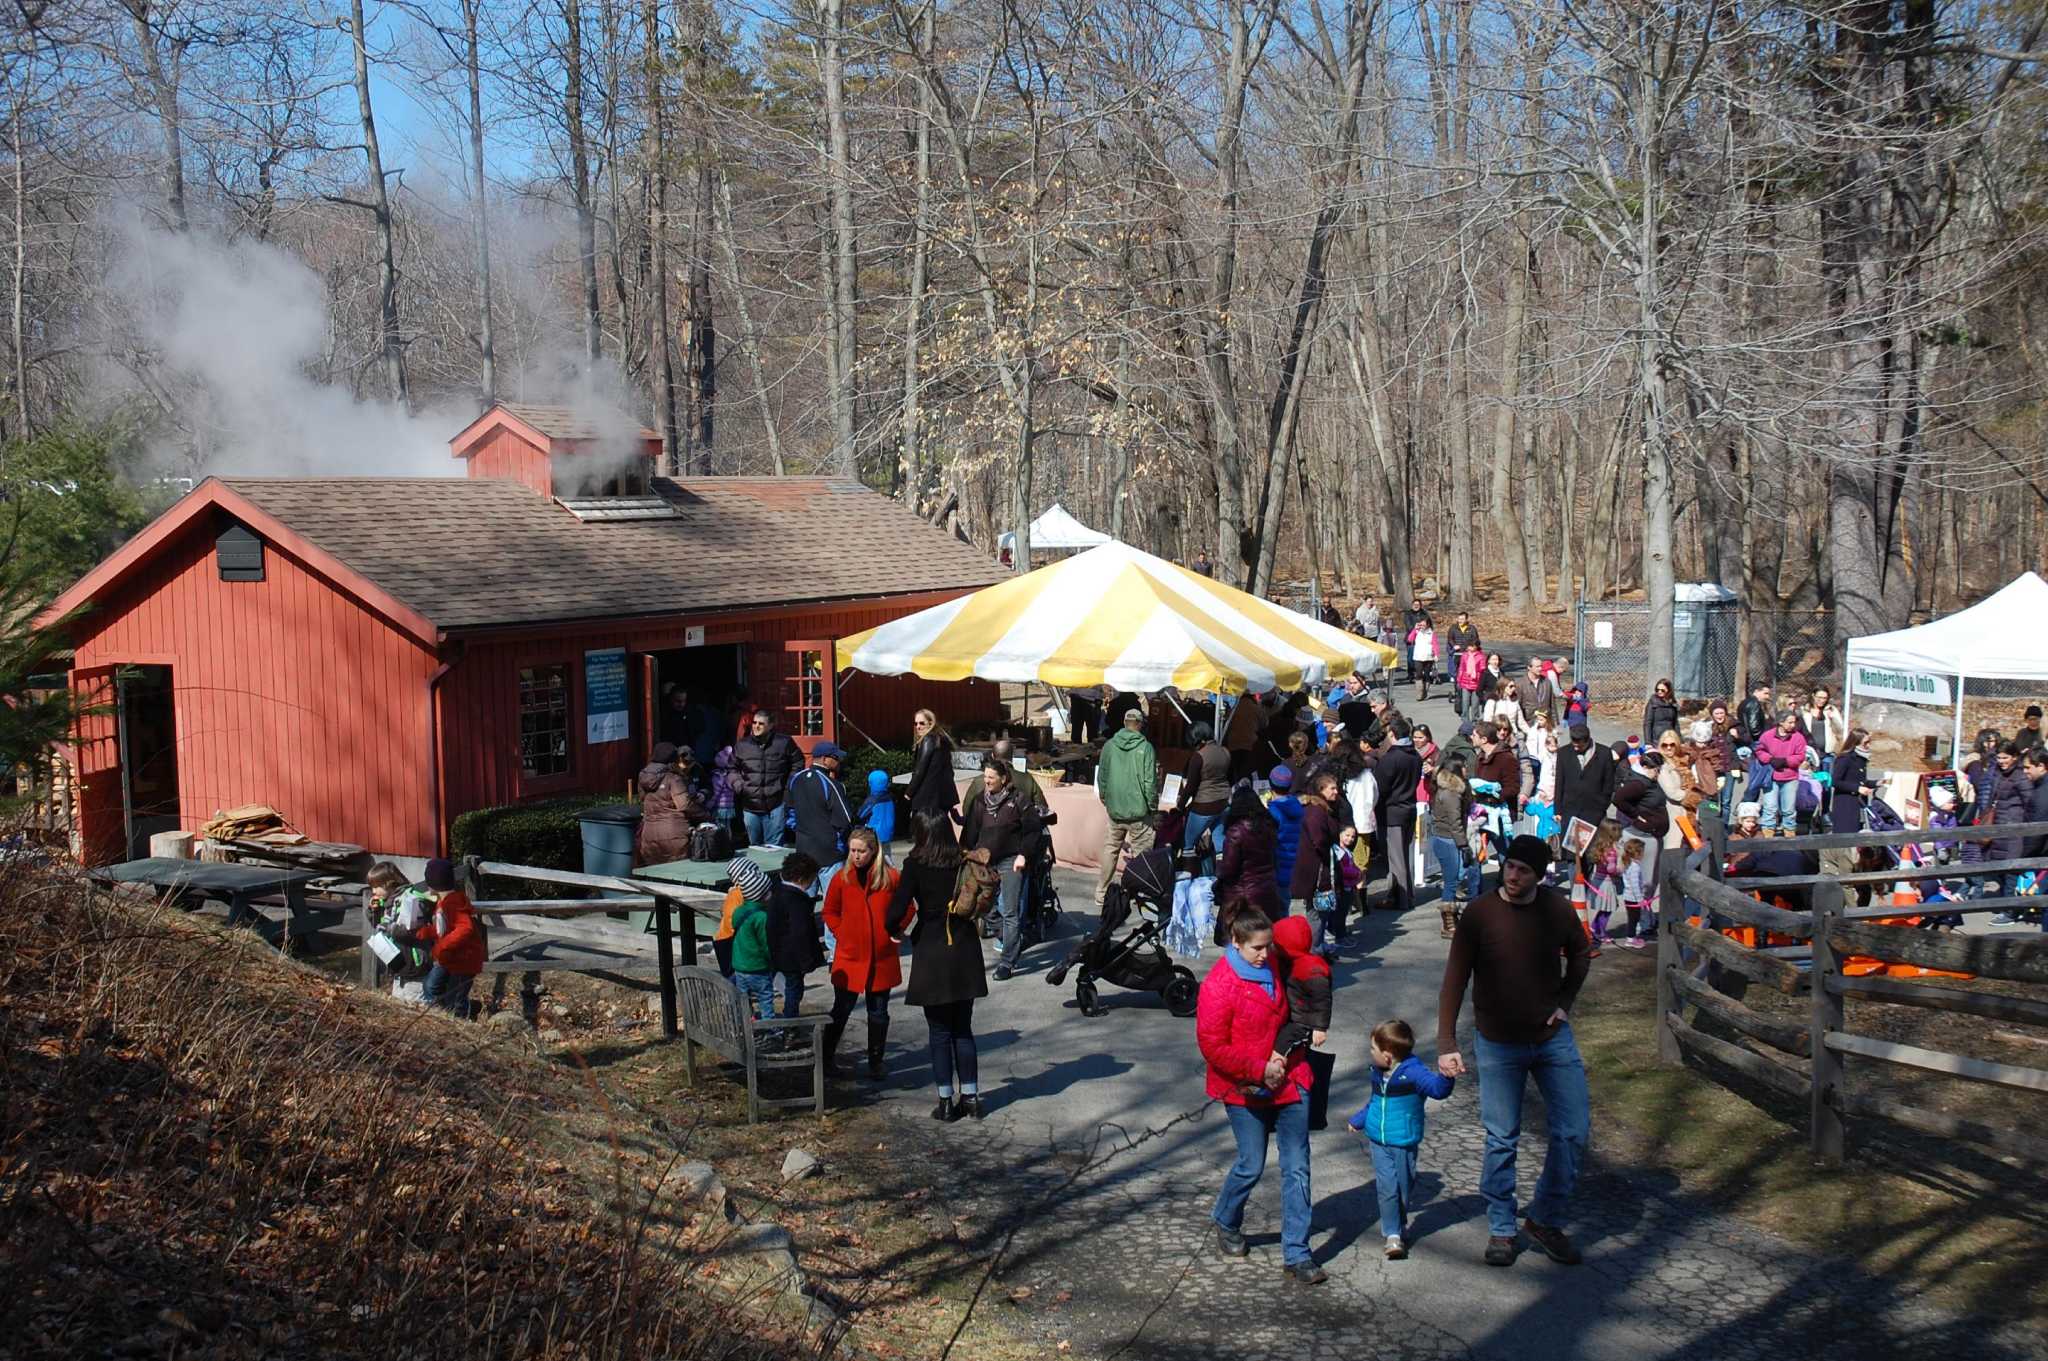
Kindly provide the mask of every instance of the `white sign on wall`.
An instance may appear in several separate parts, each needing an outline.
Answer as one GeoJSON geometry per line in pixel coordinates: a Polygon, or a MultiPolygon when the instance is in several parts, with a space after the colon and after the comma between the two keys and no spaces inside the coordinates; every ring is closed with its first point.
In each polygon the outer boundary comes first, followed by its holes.
{"type": "Polygon", "coordinates": [[[1851,667],[1851,686],[1855,698],[1883,698],[1932,705],[1949,706],[1954,702],[1949,680],[1945,677],[1858,664],[1851,667]]]}
{"type": "Polygon", "coordinates": [[[1613,647],[1613,626],[1611,621],[1596,620],[1593,626],[1593,643],[1596,648],[1607,649],[1613,647]]]}

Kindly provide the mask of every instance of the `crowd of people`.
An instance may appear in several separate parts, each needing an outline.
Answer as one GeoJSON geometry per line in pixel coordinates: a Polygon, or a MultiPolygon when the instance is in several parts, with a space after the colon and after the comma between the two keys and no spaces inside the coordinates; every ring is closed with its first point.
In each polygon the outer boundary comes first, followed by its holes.
{"type": "MultiPolygon", "coordinates": [[[[1187,872],[1213,880],[1219,958],[1200,986],[1196,1027],[1208,1094],[1225,1108],[1236,1152],[1212,1211],[1218,1252],[1244,1256],[1244,1206],[1275,1146],[1281,1166],[1283,1260],[1296,1281],[1324,1280],[1308,1249],[1310,1056],[1326,1043],[1333,1021],[1333,969],[1358,915],[1411,910],[1426,863],[1438,872],[1438,928],[1447,945],[1432,1065],[1418,1056],[1416,1029],[1400,1017],[1377,1018],[1369,1033],[1370,1099],[1347,1123],[1368,1145],[1388,1259],[1405,1258],[1424,1101],[1444,1099],[1467,1070],[1455,1027],[1471,992],[1491,1265],[1511,1265],[1523,1236],[1561,1264],[1580,1260],[1564,1226],[1588,1136],[1589,1097],[1569,1013],[1602,945],[1638,948],[1655,932],[1658,889],[1670,856],[1698,868],[1710,852],[1696,819],[1703,808],[1731,817],[1730,873],[1810,875],[1825,858],[1774,843],[1801,830],[1862,831],[1879,792],[1867,730],[1849,726],[1824,685],[1780,709],[1763,683],[1734,705],[1719,698],[1686,715],[1669,680],[1655,682],[1636,735],[1602,744],[1591,736],[1588,690],[1539,657],[1512,673],[1462,612],[1442,635],[1417,600],[1398,626],[1419,703],[1443,659],[1459,723],[1443,740],[1357,676],[1319,690],[1250,696],[1186,728],[1184,763],[1166,771],[1136,696],[1079,694],[1075,717],[1102,730],[1095,780],[1106,818],[1095,890],[1099,906],[1121,864],[1160,843],[1174,848],[1187,872]],[[1532,1079],[1544,1096],[1549,1145],[1535,1191],[1518,1217],[1515,1173],[1524,1089],[1532,1079]],[[1178,799],[1160,806],[1167,776],[1179,776],[1178,799]]],[[[908,787],[900,799],[879,770],[857,807],[838,781],[843,752],[822,740],[805,756],[763,709],[738,715],[732,739],[711,749],[697,719],[681,720],[641,775],[641,854],[650,861],[746,846],[790,846],[773,869],[748,855],[733,857],[715,957],[759,1018],[796,1016],[813,972],[826,968],[833,998],[822,1043],[832,1067],[856,1009],[864,1010],[867,1076],[883,1078],[892,999],[899,988],[924,1017],[937,1121],[983,1118],[974,1006],[1021,967],[1033,874],[1050,863],[1045,792],[1000,741],[962,798],[951,739],[933,712],[919,710],[908,787]],[[900,865],[889,860],[900,816],[909,845],[900,865]],[[993,969],[983,954],[984,931],[997,940],[993,969]]],[[[421,1001],[462,1013],[485,954],[483,932],[447,861],[435,860],[417,889],[387,864],[371,872],[371,911],[405,957],[399,976],[421,1001]]],[[[2048,754],[2033,705],[2011,739],[1986,728],[1959,764],[1954,826],[2048,821],[2048,754]]],[[[2048,837],[1956,843],[1974,892],[2019,892],[1998,862],[2048,854],[2048,837]]],[[[1369,601],[1356,614],[1359,629],[1386,637],[1389,617],[1369,601]]],[[[1853,852],[1828,852],[1831,871],[1865,868],[1853,852]]]]}

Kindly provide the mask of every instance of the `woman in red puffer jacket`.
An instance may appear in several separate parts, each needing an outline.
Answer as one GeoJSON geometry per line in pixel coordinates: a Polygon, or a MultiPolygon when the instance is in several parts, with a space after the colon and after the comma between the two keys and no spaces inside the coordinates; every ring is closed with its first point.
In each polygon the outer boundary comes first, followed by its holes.
{"type": "Polygon", "coordinates": [[[1272,946],[1272,923],[1256,909],[1242,905],[1232,916],[1229,947],[1202,984],[1197,1011],[1197,1037],[1206,1067],[1206,1095],[1222,1103],[1236,1144],[1236,1158],[1227,1173],[1212,1214],[1220,1252],[1242,1258],[1249,1251],[1241,1229],[1246,1201],[1264,1171],[1268,1143],[1277,1136],[1282,1179],[1282,1247],[1286,1271],[1303,1285],[1327,1279],[1310,1254],[1308,1239],[1311,1216],[1307,1103],[1303,1098],[1312,1081],[1305,1057],[1294,1063],[1275,1051],[1276,1038],[1289,1017],[1283,964],[1272,946]]]}

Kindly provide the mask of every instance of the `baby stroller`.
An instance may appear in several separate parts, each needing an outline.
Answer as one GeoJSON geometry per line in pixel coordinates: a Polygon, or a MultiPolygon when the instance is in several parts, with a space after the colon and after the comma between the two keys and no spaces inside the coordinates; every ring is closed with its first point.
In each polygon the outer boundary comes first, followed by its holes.
{"type": "Polygon", "coordinates": [[[1075,981],[1076,1001],[1083,1015],[1099,1016],[1097,983],[1101,980],[1126,989],[1159,992],[1174,1016],[1191,1017],[1197,1008],[1198,984],[1192,971],[1172,963],[1161,942],[1161,924],[1172,912],[1176,857],[1171,848],[1157,847],[1132,858],[1119,880],[1108,886],[1096,930],[1045,976],[1048,984],[1062,986],[1071,968],[1080,967],[1075,981]],[[1136,924],[1120,937],[1116,934],[1135,918],[1136,924]]]}

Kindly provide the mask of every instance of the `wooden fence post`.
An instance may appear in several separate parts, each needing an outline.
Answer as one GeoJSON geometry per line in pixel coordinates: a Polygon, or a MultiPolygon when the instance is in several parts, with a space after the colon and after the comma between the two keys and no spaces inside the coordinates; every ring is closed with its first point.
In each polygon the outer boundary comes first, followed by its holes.
{"type": "MultiPolygon", "coordinates": [[[[668,897],[656,897],[657,950],[663,1033],[666,1038],[675,1038],[678,1033],[677,991],[675,969],[673,912],[676,905],[668,897]]],[[[685,912],[694,912],[686,906],[685,912]]]]}
{"type": "Polygon", "coordinates": [[[1681,1004],[1671,974],[1682,966],[1676,931],[1677,923],[1684,918],[1684,896],[1677,883],[1675,872],[1663,874],[1659,889],[1656,961],[1656,1036],[1658,1059],[1662,1064],[1675,1065],[1682,1061],[1679,1043],[1671,1027],[1671,1021],[1681,1004]]]}
{"type": "Polygon", "coordinates": [[[1812,962],[1810,1148],[1813,1157],[1829,1168],[1841,1166],[1844,1154],[1844,1132],[1840,1112],[1831,1098],[1843,1086],[1845,1075],[1842,1057],[1825,1045],[1826,1033],[1845,1029],[1845,1008],[1841,993],[1839,963],[1828,937],[1841,918],[1844,896],[1840,882],[1829,879],[1812,889],[1813,917],[1812,962]]]}
{"type": "Polygon", "coordinates": [[[361,940],[360,957],[360,984],[365,990],[376,991],[380,985],[381,963],[369,944],[374,931],[373,915],[367,890],[363,894],[360,927],[361,940]]]}

